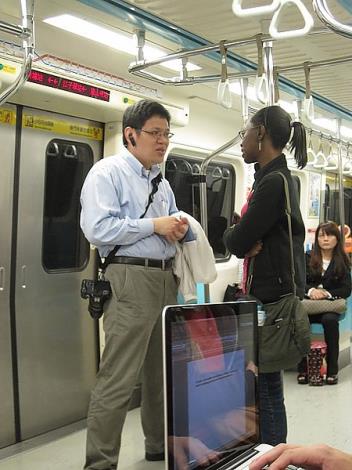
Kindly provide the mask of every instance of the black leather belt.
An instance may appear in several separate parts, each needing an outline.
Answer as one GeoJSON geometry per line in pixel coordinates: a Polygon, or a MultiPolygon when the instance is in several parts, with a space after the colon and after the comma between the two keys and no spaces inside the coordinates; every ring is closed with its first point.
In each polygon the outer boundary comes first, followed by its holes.
{"type": "Polygon", "coordinates": [[[111,264],[123,264],[136,265],[140,266],[158,268],[164,270],[168,270],[172,268],[172,264],[173,258],[165,260],[152,259],[148,258],[133,257],[121,256],[116,256],[111,260],[111,264]]]}

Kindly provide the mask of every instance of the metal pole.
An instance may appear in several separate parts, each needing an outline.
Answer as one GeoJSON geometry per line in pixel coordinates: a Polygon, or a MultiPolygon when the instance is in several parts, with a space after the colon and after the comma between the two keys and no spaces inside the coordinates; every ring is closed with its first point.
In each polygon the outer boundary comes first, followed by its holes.
{"type": "MultiPolygon", "coordinates": [[[[333,65],[340,64],[352,61],[352,56],[344,56],[346,57],[341,57],[337,58],[324,60],[313,62],[307,62],[307,66],[311,69],[312,68],[328,66],[333,65]]],[[[293,71],[302,70],[302,63],[298,64],[295,64],[290,66],[278,67],[278,71],[281,72],[293,71]]]]}
{"type": "Polygon", "coordinates": [[[313,0],[313,6],[316,13],[320,20],[330,29],[338,34],[342,35],[348,38],[352,38],[352,26],[338,22],[334,16],[331,13],[327,5],[325,0],[313,0]]]}
{"type": "Polygon", "coordinates": [[[248,89],[248,78],[245,78],[240,80],[241,92],[241,103],[242,115],[244,126],[247,122],[249,118],[249,110],[248,89]]]}
{"type": "MultiPolygon", "coordinates": [[[[219,43],[217,43],[186,51],[186,50],[169,54],[163,57],[154,60],[146,61],[142,64],[134,63],[129,66],[129,72],[135,74],[137,72],[152,66],[159,65],[169,60],[180,59],[184,57],[191,57],[219,50],[219,43]]],[[[256,36],[247,38],[223,42],[224,47],[228,49],[235,47],[239,47],[257,43],[258,34],[256,36]]],[[[325,34],[330,31],[324,28],[312,30],[308,35],[325,34]]],[[[266,33],[261,36],[263,41],[271,42],[276,40],[266,33]]],[[[163,83],[163,78],[159,76],[160,83],[163,83]]],[[[149,73],[145,72],[145,77],[148,77],[149,73]]]]}
{"type": "MultiPolygon", "coordinates": [[[[207,201],[206,173],[210,161],[218,155],[225,151],[229,148],[237,144],[241,139],[238,133],[235,137],[217,149],[213,152],[202,162],[200,172],[200,207],[201,225],[206,235],[208,235],[207,201]]],[[[204,284],[204,291],[205,301],[209,302],[210,299],[209,286],[208,284],[204,284]]]]}
{"type": "Polygon", "coordinates": [[[329,134],[307,127],[306,126],[306,131],[312,134],[313,135],[323,138],[332,142],[346,146],[350,143],[349,142],[345,140],[343,140],[340,136],[338,137],[334,137],[329,134]]]}
{"type": "MultiPolygon", "coordinates": [[[[341,233],[342,243],[344,246],[345,240],[344,228],[345,222],[344,199],[343,175],[343,169],[342,148],[342,144],[341,139],[339,143],[338,161],[339,171],[338,169],[339,189],[339,209],[340,221],[341,233]]],[[[341,132],[341,117],[337,121],[337,137],[340,138],[341,132]]]]}
{"type": "Polygon", "coordinates": [[[34,54],[34,23],[33,14],[34,4],[34,0],[28,1],[24,2],[21,2],[22,22],[22,26],[23,30],[30,31],[28,36],[24,37],[23,42],[24,56],[24,60],[19,74],[15,81],[6,89],[0,95],[0,105],[6,102],[22,85],[27,80],[31,67],[34,54]]]}
{"type": "Polygon", "coordinates": [[[10,34],[20,37],[27,37],[31,34],[30,33],[20,26],[11,24],[3,21],[0,21],[0,31],[10,34]]]}
{"type": "Polygon", "coordinates": [[[201,224],[204,231],[206,235],[208,234],[207,223],[207,204],[206,181],[206,174],[207,168],[211,160],[229,148],[237,144],[241,139],[238,133],[234,138],[229,141],[214,151],[202,162],[200,170],[201,181],[200,182],[200,208],[201,224]]]}
{"type": "Polygon", "coordinates": [[[264,71],[267,78],[267,83],[268,91],[267,89],[268,99],[268,105],[270,106],[274,104],[275,100],[275,96],[274,73],[273,61],[272,46],[272,41],[267,41],[263,43],[264,59],[264,71]]]}

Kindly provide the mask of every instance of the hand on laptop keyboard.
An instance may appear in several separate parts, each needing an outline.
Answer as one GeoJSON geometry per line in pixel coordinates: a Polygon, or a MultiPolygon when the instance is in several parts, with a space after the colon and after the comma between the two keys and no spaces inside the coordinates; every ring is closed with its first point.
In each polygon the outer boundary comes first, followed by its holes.
{"type": "Polygon", "coordinates": [[[325,445],[298,446],[285,444],[280,444],[267,452],[252,462],[249,466],[249,470],[260,470],[264,469],[277,470],[301,470],[314,468],[316,470],[326,470],[330,469],[343,470],[352,470],[352,455],[325,445]],[[303,467],[297,467],[294,465],[303,465],[303,467]]]}

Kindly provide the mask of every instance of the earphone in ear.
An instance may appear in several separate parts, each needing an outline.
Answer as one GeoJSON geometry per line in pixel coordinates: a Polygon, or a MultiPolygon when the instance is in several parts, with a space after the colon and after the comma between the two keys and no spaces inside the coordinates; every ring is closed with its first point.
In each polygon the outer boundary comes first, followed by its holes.
{"type": "Polygon", "coordinates": [[[129,133],[129,137],[128,135],[131,144],[135,147],[136,145],[136,143],[134,138],[131,133],[130,135],[129,133]]]}

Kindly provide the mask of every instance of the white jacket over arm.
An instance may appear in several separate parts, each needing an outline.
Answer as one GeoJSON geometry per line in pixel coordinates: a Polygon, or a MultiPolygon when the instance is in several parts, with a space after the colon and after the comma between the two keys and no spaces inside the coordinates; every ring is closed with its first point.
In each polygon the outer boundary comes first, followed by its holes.
{"type": "Polygon", "coordinates": [[[180,243],[176,243],[176,253],[173,266],[173,271],[179,280],[179,291],[183,296],[186,302],[197,299],[196,283],[203,283],[207,284],[215,281],[217,274],[214,255],[205,233],[199,222],[187,213],[181,212],[180,215],[187,218],[191,229],[197,239],[180,243]]]}

